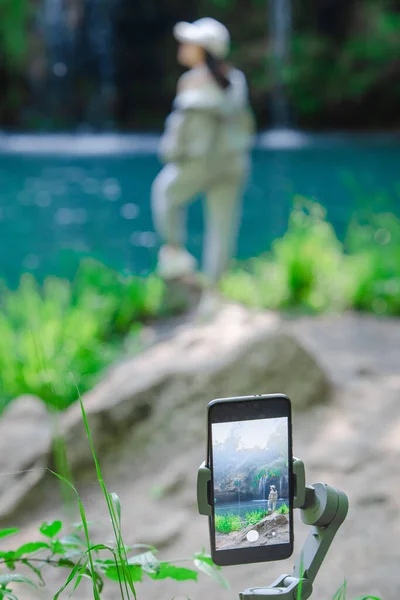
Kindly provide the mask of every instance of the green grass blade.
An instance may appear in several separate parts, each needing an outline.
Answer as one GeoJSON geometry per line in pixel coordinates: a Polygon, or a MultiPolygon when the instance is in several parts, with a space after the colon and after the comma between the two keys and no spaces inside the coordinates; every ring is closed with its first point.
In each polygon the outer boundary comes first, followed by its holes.
{"type": "Polygon", "coordinates": [[[345,579],[344,582],[340,588],[337,591],[333,599],[334,600],[346,600],[347,581],[345,579]]]}
{"type": "Polygon", "coordinates": [[[27,577],[23,575],[15,573],[10,573],[12,574],[6,574],[0,575],[0,586],[7,586],[11,583],[24,583],[29,585],[35,588],[37,587],[33,581],[27,577]]]}
{"type": "Polygon", "coordinates": [[[58,600],[58,599],[63,592],[74,579],[76,577],[80,570],[82,566],[83,556],[82,557],[75,565],[64,584],[61,587],[56,593],[53,597],[53,600],[58,600]]]}
{"type": "Polygon", "coordinates": [[[100,466],[95,449],[91,432],[83,402],[78,389],[78,394],[81,411],[90,447],[96,470],[97,478],[105,498],[113,529],[116,545],[116,551],[118,560],[121,566],[122,577],[120,582],[122,598],[125,598],[122,591],[122,583],[124,583],[125,591],[127,599],[129,600],[130,596],[130,590],[136,600],[136,591],[131,573],[129,569],[128,560],[124,543],[122,537],[120,525],[121,519],[121,506],[117,495],[109,493],[103,478],[100,466]]]}
{"type": "MultiPolygon", "coordinates": [[[[73,491],[76,496],[78,503],[81,518],[84,530],[86,543],[88,550],[88,557],[90,568],[91,573],[94,574],[95,570],[94,567],[92,554],[90,548],[91,547],[90,540],[89,531],[84,508],[78,492],[74,485],[61,475],[54,472],[49,469],[50,472],[54,475],[61,481],[69,486],[73,491]]],[[[100,598],[95,577],[93,575],[92,580],[94,599],[99,600],[100,598]]]]}

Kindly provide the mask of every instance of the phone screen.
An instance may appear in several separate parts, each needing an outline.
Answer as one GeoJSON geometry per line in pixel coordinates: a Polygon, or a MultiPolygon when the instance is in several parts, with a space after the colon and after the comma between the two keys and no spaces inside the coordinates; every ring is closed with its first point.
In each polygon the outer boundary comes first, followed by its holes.
{"type": "Polygon", "coordinates": [[[286,558],[292,553],[292,467],[291,442],[290,402],[277,398],[265,397],[258,400],[233,400],[230,408],[228,400],[224,401],[216,415],[216,421],[210,423],[213,514],[211,531],[213,551],[217,564],[234,564],[286,558]]]}

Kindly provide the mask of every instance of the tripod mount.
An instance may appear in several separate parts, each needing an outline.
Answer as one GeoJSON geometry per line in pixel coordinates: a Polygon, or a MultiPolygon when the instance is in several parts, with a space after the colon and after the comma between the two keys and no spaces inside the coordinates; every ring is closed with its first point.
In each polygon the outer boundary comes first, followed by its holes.
{"type": "MultiPolygon", "coordinates": [[[[248,588],[238,596],[240,600],[269,600],[274,597],[283,600],[307,600],[311,596],[313,589],[313,584],[324,559],[339,528],[347,516],[348,508],[348,499],[345,493],[323,483],[317,483],[306,487],[304,462],[294,457],[293,464],[294,490],[294,508],[300,508],[302,520],[306,525],[311,526],[311,530],[305,542],[291,575],[285,574],[280,577],[269,587],[255,588],[248,588]]],[[[211,480],[211,472],[204,462],[200,467],[198,473],[197,488],[198,508],[201,515],[212,516],[212,507],[209,502],[209,488],[211,480]]]]}

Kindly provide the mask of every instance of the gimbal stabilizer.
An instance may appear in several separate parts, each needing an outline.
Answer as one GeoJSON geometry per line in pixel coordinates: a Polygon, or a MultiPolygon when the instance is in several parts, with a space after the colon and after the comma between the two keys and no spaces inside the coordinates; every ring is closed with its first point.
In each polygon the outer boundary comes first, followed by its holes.
{"type": "MultiPolygon", "coordinates": [[[[240,600],[268,600],[272,597],[277,597],[281,600],[307,600],[312,594],[314,581],[336,533],[346,517],[348,510],[348,499],[345,493],[322,483],[318,483],[306,487],[305,480],[305,469],[302,461],[295,458],[293,462],[294,490],[295,490],[294,507],[301,510],[303,522],[312,527],[294,567],[292,575],[285,574],[278,578],[271,586],[263,588],[248,588],[239,595],[240,600]]],[[[208,491],[211,474],[210,470],[204,463],[199,467],[197,486],[198,506],[200,514],[208,516],[212,515],[212,508],[208,500],[208,491]]]]}

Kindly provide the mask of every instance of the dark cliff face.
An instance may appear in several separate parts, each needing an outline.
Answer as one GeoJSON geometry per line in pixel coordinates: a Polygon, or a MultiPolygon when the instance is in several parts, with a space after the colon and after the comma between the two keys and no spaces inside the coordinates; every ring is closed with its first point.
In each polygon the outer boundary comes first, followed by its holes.
{"type": "MultiPolygon", "coordinates": [[[[252,102],[260,128],[271,125],[270,103],[272,82],[266,54],[269,46],[264,40],[269,28],[264,4],[254,1],[251,12],[245,3],[231,2],[217,3],[212,0],[166,0],[162,3],[157,0],[65,0],[62,12],[47,19],[43,16],[51,3],[47,0],[27,0],[27,14],[16,19],[2,15],[4,25],[0,40],[0,79],[2,94],[0,101],[0,128],[60,130],[74,128],[83,124],[99,129],[144,130],[160,130],[170,109],[180,69],[176,61],[176,44],[172,37],[172,25],[180,19],[190,20],[209,14],[229,24],[234,43],[231,61],[246,72],[250,85],[252,102]],[[14,48],[15,57],[10,55],[9,48],[14,48]]],[[[380,0],[376,2],[376,23],[383,21],[390,23],[390,33],[383,39],[377,26],[369,32],[367,3],[341,0],[305,0],[300,4],[293,3],[294,20],[293,27],[292,62],[286,88],[294,123],[300,128],[363,128],[392,127],[400,124],[398,106],[400,98],[398,48],[395,44],[400,34],[400,21],[397,8],[388,9],[380,0]],[[368,54],[369,42],[381,58],[378,66],[368,54]],[[356,54],[358,39],[367,47],[365,55],[356,54]],[[351,65],[343,76],[340,71],[342,64],[351,65]],[[360,64],[368,77],[360,78],[360,64]]]]}
{"type": "Polygon", "coordinates": [[[243,450],[220,458],[214,469],[214,489],[218,502],[236,502],[239,496],[241,501],[248,501],[268,498],[270,486],[275,485],[279,497],[288,497],[288,481],[287,468],[284,458],[275,452],[263,450],[256,452],[252,450],[243,450]]]}
{"type": "Polygon", "coordinates": [[[232,478],[228,474],[227,478],[215,484],[215,495],[219,503],[226,503],[237,502],[240,496],[240,501],[249,501],[267,499],[271,485],[275,485],[278,492],[278,498],[288,498],[289,492],[288,478],[286,472],[282,476],[266,478],[265,485],[258,486],[252,485],[254,474],[250,474],[246,477],[240,478],[240,476],[234,479],[232,483],[232,478]]]}

